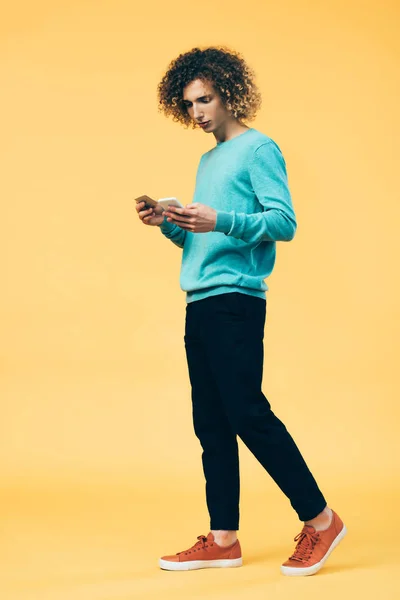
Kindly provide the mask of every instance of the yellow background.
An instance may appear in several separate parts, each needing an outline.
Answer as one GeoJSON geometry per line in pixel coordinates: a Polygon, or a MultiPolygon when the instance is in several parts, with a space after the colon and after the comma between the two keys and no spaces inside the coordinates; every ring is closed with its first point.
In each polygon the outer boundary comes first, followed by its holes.
{"type": "Polygon", "coordinates": [[[216,2],[43,1],[8,3],[0,22],[1,195],[0,250],[2,275],[0,363],[1,420],[0,429],[2,585],[7,600],[15,598],[40,600],[160,598],[290,598],[377,597],[398,598],[399,417],[398,348],[399,331],[399,56],[398,27],[400,12],[397,2],[348,1],[216,2]],[[170,573],[158,570],[157,557],[184,549],[208,529],[200,446],[192,431],[190,393],[183,343],[185,297],[179,286],[180,250],[154,229],[140,224],[131,199],[138,195],[176,196],[184,203],[191,202],[198,157],[214,145],[214,136],[181,127],[157,113],[156,87],[173,57],[196,46],[225,45],[240,51],[255,71],[264,102],[257,119],[249,124],[273,138],[283,150],[299,226],[294,241],[278,245],[277,265],[269,283],[264,390],[274,409],[290,430],[329,501],[344,519],[350,532],[322,572],[312,579],[283,578],[278,566],[291,553],[300,524],[285,498],[241,443],[242,515],[240,536],[246,565],[241,569],[170,573]]]}

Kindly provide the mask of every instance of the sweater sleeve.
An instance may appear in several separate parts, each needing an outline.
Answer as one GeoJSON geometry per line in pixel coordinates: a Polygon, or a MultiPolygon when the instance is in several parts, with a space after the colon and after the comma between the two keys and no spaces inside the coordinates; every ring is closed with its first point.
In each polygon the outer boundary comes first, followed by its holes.
{"type": "Polygon", "coordinates": [[[186,230],[185,230],[174,224],[169,222],[165,218],[160,227],[160,229],[164,236],[172,241],[176,245],[181,248],[183,248],[186,236],[186,230]]]}
{"type": "Polygon", "coordinates": [[[289,189],[285,162],[282,154],[276,143],[271,140],[264,143],[255,150],[249,166],[249,174],[254,193],[263,208],[263,212],[248,214],[233,211],[227,212],[217,210],[217,220],[214,230],[250,243],[265,241],[290,241],[294,236],[297,226],[296,219],[289,189]]]}

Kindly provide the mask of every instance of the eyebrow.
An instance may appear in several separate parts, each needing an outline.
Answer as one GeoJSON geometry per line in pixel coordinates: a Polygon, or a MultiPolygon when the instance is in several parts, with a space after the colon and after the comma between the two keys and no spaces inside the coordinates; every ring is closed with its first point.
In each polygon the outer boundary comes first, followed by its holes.
{"type": "MultiPolygon", "coordinates": [[[[202,96],[198,98],[197,97],[197,101],[202,100],[211,96],[211,94],[207,94],[207,95],[202,96]]],[[[183,100],[184,103],[188,102],[192,102],[190,100],[184,99],[183,100]]]]}

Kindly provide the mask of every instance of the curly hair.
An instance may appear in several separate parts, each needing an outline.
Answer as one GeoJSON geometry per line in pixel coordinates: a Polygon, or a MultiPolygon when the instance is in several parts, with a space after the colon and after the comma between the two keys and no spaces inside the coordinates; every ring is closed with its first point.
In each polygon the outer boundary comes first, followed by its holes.
{"type": "Polygon", "coordinates": [[[169,64],[168,68],[157,88],[158,96],[158,110],[166,116],[172,115],[173,121],[188,126],[192,124],[193,130],[197,126],[190,117],[183,101],[183,91],[186,86],[197,79],[211,83],[214,89],[220,96],[223,106],[237,119],[250,121],[254,119],[257,111],[261,105],[261,95],[254,81],[254,73],[239,53],[223,46],[213,47],[202,49],[196,47],[188,52],[181,54],[169,64]]]}

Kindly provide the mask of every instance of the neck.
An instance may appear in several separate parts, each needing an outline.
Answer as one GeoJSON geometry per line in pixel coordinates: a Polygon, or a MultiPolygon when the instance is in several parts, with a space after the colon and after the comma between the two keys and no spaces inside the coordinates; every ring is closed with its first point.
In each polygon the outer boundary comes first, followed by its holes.
{"type": "Polygon", "coordinates": [[[248,129],[248,127],[239,121],[235,119],[229,121],[225,121],[217,130],[213,132],[217,143],[221,142],[225,142],[239,135],[248,129]]]}

